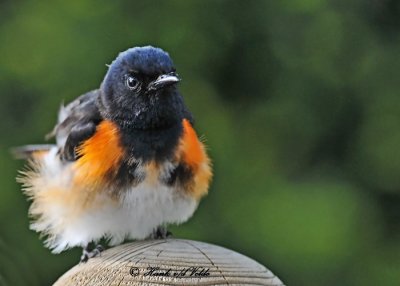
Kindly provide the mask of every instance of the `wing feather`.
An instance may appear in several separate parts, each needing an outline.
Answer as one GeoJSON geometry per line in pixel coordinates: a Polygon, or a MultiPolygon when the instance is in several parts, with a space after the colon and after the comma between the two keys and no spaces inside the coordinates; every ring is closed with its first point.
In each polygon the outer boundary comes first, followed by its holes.
{"type": "Polygon", "coordinates": [[[96,126],[98,122],[100,122],[101,118],[96,102],[99,96],[99,90],[94,90],[89,92],[82,95],[67,105],[66,106],[62,105],[60,108],[58,115],[58,121],[52,132],[45,137],[50,138],[55,137],[57,145],[60,149],[64,148],[68,137],[70,134],[73,127],[82,123],[92,122],[96,122],[96,126]]]}
{"type": "MultiPolygon", "coordinates": [[[[51,132],[46,135],[46,139],[55,138],[57,147],[62,159],[71,161],[76,159],[75,148],[85,140],[91,137],[94,133],[97,125],[102,119],[96,103],[98,99],[100,92],[99,90],[94,90],[80,96],[76,99],[67,105],[62,104],[59,111],[57,123],[51,132]]],[[[56,145],[28,145],[14,148],[10,150],[16,158],[27,159],[31,157],[36,153],[46,151],[55,146],[56,145]]]]}

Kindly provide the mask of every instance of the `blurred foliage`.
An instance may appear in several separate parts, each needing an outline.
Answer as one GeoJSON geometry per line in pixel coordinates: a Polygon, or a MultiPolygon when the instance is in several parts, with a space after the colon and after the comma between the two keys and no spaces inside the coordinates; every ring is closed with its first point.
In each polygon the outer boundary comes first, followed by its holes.
{"type": "Polygon", "coordinates": [[[106,71],[106,64],[111,62],[119,52],[133,46],[151,44],[169,51],[183,80],[181,90],[195,116],[199,133],[205,134],[215,169],[215,178],[211,191],[191,221],[172,230],[176,236],[208,241],[229,247],[255,258],[266,265],[289,285],[400,285],[400,56],[400,2],[393,0],[350,1],[336,0],[228,1],[178,1],[15,1],[7,0],[0,3],[0,128],[2,136],[0,142],[0,285],[49,285],[79,260],[78,248],[55,256],[43,247],[38,235],[29,230],[26,201],[14,179],[23,162],[13,161],[7,150],[10,146],[43,142],[43,136],[52,128],[60,102],[71,100],[80,94],[98,87],[106,71]]]}

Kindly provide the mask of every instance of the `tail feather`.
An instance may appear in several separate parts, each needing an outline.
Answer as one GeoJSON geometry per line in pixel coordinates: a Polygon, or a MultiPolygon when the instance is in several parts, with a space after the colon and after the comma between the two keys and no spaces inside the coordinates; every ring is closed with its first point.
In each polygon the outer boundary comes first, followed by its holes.
{"type": "Polygon", "coordinates": [[[37,145],[28,145],[11,148],[11,154],[17,159],[28,159],[34,156],[35,154],[48,151],[52,148],[56,146],[57,145],[49,144],[39,144],[37,145]]]}

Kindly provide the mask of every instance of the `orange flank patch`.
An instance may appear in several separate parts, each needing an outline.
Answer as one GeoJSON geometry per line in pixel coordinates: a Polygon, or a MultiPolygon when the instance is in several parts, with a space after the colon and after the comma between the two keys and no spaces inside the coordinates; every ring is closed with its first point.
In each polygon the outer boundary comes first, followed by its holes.
{"type": "Polygon", "coordinates": [[[97,185],[103,183],[107,175],[117,171],[117,167],[124,155],[124,151],[120,144],[119,128],[112,122],[104,119],[97,127],[95,134],[78,147],[77,152],[81,157],[77,161],[74,166],[75,172],[75,183],[86,187],[90,189],[96,189],[97,185]]]}
{"type": "Polygon", "coordinates": [[[182,142],[182,149],[181,149],[183,157],[184,162],[191,167],[197,169],[199,164],[201,164],[205,160],[207,156],[205,152],[201,142],[199,140],[195,131],[192,127],[190,123],[187,119],[183,119],[183,128],[184,132],[182,142]]]}
{"type": "Polygon", "coordinates": [[[194,179],[192,187],[188,190],[194,197],[199,198],[206,194],[212,177],[212,173],[210,164],[210,160],[205,151],[204,145],[200,142],[197,135],[195,131],[188,120],[184,118],[183,123],[183,131],[184,133],[181,142],[180,153],[181,151],[181,160],[186,164],[192,169],[194,175],[194,179]]]}

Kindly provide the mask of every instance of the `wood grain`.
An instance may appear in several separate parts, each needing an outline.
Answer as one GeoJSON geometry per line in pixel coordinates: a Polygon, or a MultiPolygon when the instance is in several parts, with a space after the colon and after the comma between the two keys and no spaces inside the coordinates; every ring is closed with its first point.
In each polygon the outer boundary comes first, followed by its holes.
{"type": "Polygon", "coordinates": [[[180,239],[168,239],[164,240],[150,240],[128,243],[104,251],[100,257],[92,258],[86,263],[81,263],[72,268],[56,281],[55,286],[86,286],[113,285],[117,286],[136,285],[257,285],[283,285],[279,278],[261,264],[243,255],[228,249],[218,246],[202,242],[180,239]]]}

